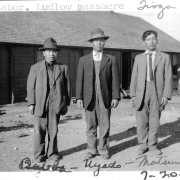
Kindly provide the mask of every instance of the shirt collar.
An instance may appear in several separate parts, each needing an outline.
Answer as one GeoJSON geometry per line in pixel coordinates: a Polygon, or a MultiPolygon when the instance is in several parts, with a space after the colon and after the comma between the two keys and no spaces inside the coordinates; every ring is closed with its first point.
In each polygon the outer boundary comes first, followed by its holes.
{"type": "Polygon", "coordinates": [[[147,49],[145,52],[145,55],[150,54],[152,54],[154,57],[156,54],[157,50],[155,50],[151,52],[150,53],[147,49]]]}
{"type": "Polygon", "coordinates": [[[46,64],[50,64],[54,65],[56,62],[57,61],[53,61],[52,63],[46,60],[45,61],[46,64]]]}
{"type": "Polygon", "coordinates": [[[102,55],[103,53],[103,51],[99,52],[97,52],[93,50],[93,56],[96,56],[98,54],[102,55]]]}

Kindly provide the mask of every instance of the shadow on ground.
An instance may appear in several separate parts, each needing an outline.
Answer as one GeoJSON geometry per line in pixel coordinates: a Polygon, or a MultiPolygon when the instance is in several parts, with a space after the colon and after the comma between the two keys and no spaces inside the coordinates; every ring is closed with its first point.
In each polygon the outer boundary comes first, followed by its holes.
{"type": "MultiPolygon", "coordinates": [[[[111,156],[118,153],[119,152],[131,147],[138,145],[138,142],[136,137],[132,139],[116,145],[111,147],[110,148],[110,154],[111,156]]],[[[121,141],[121,140],[135,136],[136,136],[136,127],[133,127],[129,129],[128,130],[121,133],[115,134],[111,136],[110,137],[110,142],[113,141],[121,141]]]]}
{"type": "Polygon", "coordinates": [[[0,128],[0,132],[3,132],[8,131],[21,129],[25,128],[29,129],[27,128],[32,128],[35,126],[31,124],[20,124],[16,126],[7,127],[1,126],[0,128]]]}
{"type": "MultiPolygon", "coordinates": [[[[174,122],[164,124],[160,126],[158,133],[158,137],[162,138],[164,137],[168,137],[162,141],[157,145],[159,149],[163,149],[167,147],[177,143],[180,142],[180,118],[178,118],[178,120],[174,122]]],[[[110,147],[110,154],[111,156],[131,147],[139,145],[138,144],[137,137],[134,137],[134,138],[118,144],[110,147]]],[[[123,132],[110,136],[110,142],[113,141],[120,141],[127,138],[130,138],[137,135],[136,128],[137,127],[133,127],[123,132]]],[[[72,148],[62,151],[58,152],[63,156],[69,155],[86,149],[87,148],[87,144],[85,143],[72,148]]],[[[85,136],[85,133],[84,134],[85,136]]]]}
{"type": "MultiPolygon", "coordinates": [[[[178,118],[178,120],[174,122],[164,124],[159,127],[158,133],[158,137],[161,138],[168,137],[162,141],[158,143],[157,147],[160,149],[163,149],[168,147],[172,145],[180,142],[180,118],[178,118]]],[[[120,144],[110,147],[110,151],[111,155],[113,155],[128,148],[138,145],[137,137],[127,141],[126,141],[120,144]]],[[[118,141],[123,140],[123,139],[132,137],[137,135],[136,132],[137,132],[135,127],[132,128],[127,130],[127,131],[117,134],[113,135],[110,137],[110,141],[118,141]]]]}
{"type": "Polygon", "coordinates": [[[74,153],[79,152],[83,150],[86,150],[87,148],[87,143],[82,144],[75,147],[68,149],[69,150],[60,151],[59,154],[63,155],[61,156],[66,156],[74,153]]]}
{"type": "Polygon", "coordinates": [[[67,121],[78,120],[82,119],[82,114],[78,114],[76,115],[67,115],[63,117],[63,119],[60,118],[59,124],[66,123],[67,121]]]}
{"type": "MultiPolygon", "coordinates": [[[[178,118],[178,120],[174,122],[164,124],[160,126],[158,133],[158,137],[162,138],[166,138],[164,140],[158,143],[158,145],[157,145],[159,149],[163,149],[168,147],[172,145],[180,142],[180,118],[178,118]]],[[[110,142],[115,141],[117,142],[123,140],[124,142],[118,144],[110,147],[110,154],[111,156],[128,148],[139,145],[138,144],[137,137],[133,137],[136,136],[136,127],[133,127],[123,132],[118,133],[110,136],[110,142]],[[132,138],[129,140],[124,140],[127,139],[128,138],[132,138]]],[[[63,156],[69,155],[74,153],[82,151],[82,150],[86,150],[87,147],[87,143],[83,143],[83,144],[77,146],[63,151],[58,152],[63,156]]],[[[24,128],[32,128],[35,126],[32,124],[20,124],[16,126],[6,127],[1,126],[0,128],[0,132],[4,132],[8,131],[21,129],[24,128]]],[[[65,123],[65,121],[72,120],[77,120],[83,118],[80,116],[75,118],[69,118],[69,117],[61,122],[59,123],[65,123]]],[[[1,144],[4,141],[0,141],[1,144]]],[[[83,135],[85,136],[85,131],[83,135]]]]}
{"type": "Polygon", "coordinates": [[[159,144],[158,142],[158,147],[159,149],[163,149],[172,145],[180,142],[180,118],[178,118],[178,120],[174,122],[168,123],[165,124],[160,126],[158,134],[158,137],[168,137],[162,141],[159,144]]]}
{"type": "Polygon", "coordinates": [[[5,111],[6,110],[0,110],[0,115],[2,115],[6,114],[5,111]]]}

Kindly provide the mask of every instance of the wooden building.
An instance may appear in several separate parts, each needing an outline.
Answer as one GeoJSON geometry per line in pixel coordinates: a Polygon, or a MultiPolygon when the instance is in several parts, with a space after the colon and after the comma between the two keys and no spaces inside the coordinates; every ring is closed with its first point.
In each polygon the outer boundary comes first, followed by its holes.
{"type": "Polygon", "coordinates": [[[58,53],[58,61],[68,65],[70,69],[70,74],[72,90],[72,97],[75,97],[76,74],[78,62],[80,57],[91,52],[92,50],[91,44],[87,41],[90,37],[91,30],[95,27],[99,27],[103,29],[106,35],[110,36],[110,39],[106,41],[105,51],[117,57],[121,82],[123,89],[128,90],[130,83],[131,73],[135,56],[144,51],[144,46],[141,37],[143,32],[150,29],[156,30],[158,33],[158,50],[168,53],[171,58],[175,83],[175,87],[177,84],[177,69],[180,65],[180,42],[179,42],[167,34],[140,18],[127,15],[119,14],[112,12],[0,12],[0,70],[0,105],[25,101],[27,95],[26,86],[27,78],[31,65],[44,59],[42,53],[39,49],[43,44],[44,40],[49,37],[53,37],[57,41],[58,45],[62,50],[58,53]]]}

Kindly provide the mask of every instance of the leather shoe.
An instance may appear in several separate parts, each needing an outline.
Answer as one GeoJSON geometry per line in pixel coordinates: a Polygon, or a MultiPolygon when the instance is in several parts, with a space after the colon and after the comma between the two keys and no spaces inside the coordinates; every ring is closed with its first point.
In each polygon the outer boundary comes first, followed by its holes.
{"type": "Polygon", "coordinates": [[[147,152],[147,149],[142,149],[140,148],[137,153],[137,156],[140,156],[147,152]]]}
{"type": "Polygon", "coordinates": [[[36,163],[40,163],[45,161],[46,158],[42,155],[38,156],[35,160],[36,163]]]}
{"type": "Polygon", "coordinates": [[[156,147],[154,148],[149,148],[149,150],[148,154],[153,156],[160,155],[163,153],[158,149],[156,147]]]}
{"type": "Polygon", "coordinates": [[[108,154],[103,154],[101,155],[102,159],[106,160],[110,158],[110,155],[108,154]]]}
{"type": "Polygon", "coordinates": [[[51,160],[58,161],[60,160],[60,158],[59,154],[54,154],[47,159],[51,160]]]}
{"type": "Polygon", "coordinates": [[[90,153],[92,152],[87,152],[85,156],[85,160],[88,160],[93,158],[94,156],[95,158],[95,154],[90,153]]]}

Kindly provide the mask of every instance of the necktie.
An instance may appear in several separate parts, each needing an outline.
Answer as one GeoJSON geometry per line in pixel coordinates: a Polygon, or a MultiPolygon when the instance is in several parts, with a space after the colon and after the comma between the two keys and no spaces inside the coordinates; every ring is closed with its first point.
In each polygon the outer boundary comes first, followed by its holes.
{"type": "Polygon", "coordinates": [[[152,55],[153,54],[149,53],[149,69],[150,81],[154,80],[153,79],[153,75],[152,64],[152,55]]]}
{"type": "Polygon", "coordinates": [[[48,63],[47,61],[47,69],[53,71],[54,63],[48,63]]]}

